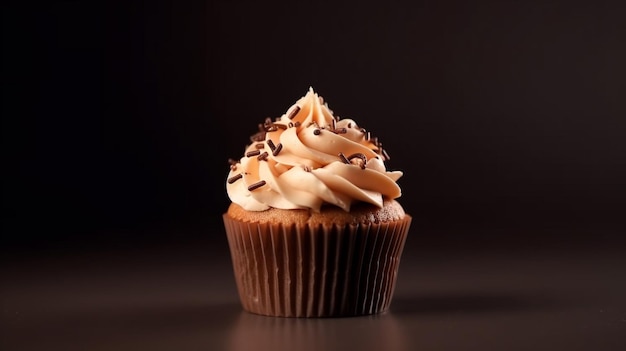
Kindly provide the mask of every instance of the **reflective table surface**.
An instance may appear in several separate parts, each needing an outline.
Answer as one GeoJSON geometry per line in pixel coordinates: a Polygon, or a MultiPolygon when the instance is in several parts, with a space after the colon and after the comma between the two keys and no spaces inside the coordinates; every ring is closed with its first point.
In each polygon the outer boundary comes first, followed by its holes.
{"type": "Polygon", "coordinates": [[[391,311],[379,315],[349,318],[299,319],[264,317],[243,312],[239,305],[225,239],[141,244],[96,249],[7,252],[2,258],[2,350],[9,350],[394,350],[622,350],[626,343],[626,252],[620,243],[595,246],[562,244],[558,240],[542,246],[540,238],[533,244],[500,246],[428,244],[411,237],[405,249],[391,311]]]}

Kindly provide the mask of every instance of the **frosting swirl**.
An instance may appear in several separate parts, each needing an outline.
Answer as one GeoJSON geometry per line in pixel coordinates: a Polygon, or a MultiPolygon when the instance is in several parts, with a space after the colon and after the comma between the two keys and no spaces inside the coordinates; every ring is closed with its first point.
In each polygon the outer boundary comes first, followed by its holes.
{"type": "Polygon", "coordinates": [[[310,88],[307,94],[290,107],[287,112],[273,121],[269,117],[259,127],[259,132],[251,137],[252,143],[246,147],[244,156],[238,161],[232,161],[226,184],[227,192],[232,202],[236,203],[248,211],[263,211],[272,207],[282,209],[310,209],[318,213],[323,204],[332,204],[348,212],[353,201],[367,202],[382,208],[384,197],[395,199],[402,194],[396,182],[403,174],[399,171],[387,172],[384,163],[389,157],[376,138],[370,137],[370,133],[356,124],[352,119],[337,119],[319,95],[310,88]]]}

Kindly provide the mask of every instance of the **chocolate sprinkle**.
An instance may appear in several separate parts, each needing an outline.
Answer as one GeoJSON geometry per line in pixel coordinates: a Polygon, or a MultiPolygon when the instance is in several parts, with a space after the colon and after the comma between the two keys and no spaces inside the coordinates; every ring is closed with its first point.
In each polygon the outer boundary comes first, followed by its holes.
{"type": "Polygon", "coordinates": [[[264,148],[264,144],[262,143],[258,143],[254,146],[258,149],[262,149],[264,148]]]}
{"type": "Polygon", "coordinates": [[[334,119],[332,119],[332,130],[335,130],[336,128],[336,120],[334,119]]]}
{"type": "Polygon", "coordinates": [[[290,128],[294,126],[295,125],[291,122],[289,122],[288,124],[288,128],[289,126],[290,128]]]}
{"type": "Polygon", "coordinates": [[[350,123],[352,122],[348,123],[347,127],[350,128],[352,128],[352,123],[350,123]]]}
{"type": "Polygon", "coordinates": [[[338,155],[341,160],[346,164],[350,164],[351,162],[346,158],[344,154],[340,152],[338,155]]]}
{"type": "Polygon", "coordinates": [[[279,154],[283,147],[283,144],[281,143],[279,143],[273,151],[273,156],[277,156],[279,154]]]}
{"type": "Polygon", "coordinates": [[[267,142],[268,145],[273,152],[276,148],[276,147],[272,140],[270,139],[268,139],[267,142]]]}
{"type": "Polygon", "coordinates": [[[334,129],[333,132],[337,134],[343,134],[347,133],[347,129],[345,128],[341,128],[337,129],[334,129]]]}
{"type": "Polygon", "coordinates": [[[294,125],[295,127],[299,127],[301,124],[301,122],[297,121],[296,121],[294,125]]]}
{"type": "Polygon", "coordinates": [[[231,184],[238,180],[242,178],[244,176],[240,173],[236,175],[232,177],[231,177],[227,180],[228,184],[231,184]]]}
{"type": "Polygon", "coordinates": [[[291,112],[288,117],[289,119],[293,119],[298,113],[300,111],[300,107],[296,105],[296,106],[291,112]]]}
{"type": "Polygon", "coordinates": [[[248,190],[251,191],[252,191],[261,187],[265,185],[266,183],[266,181],[262,180],[260,181],[249,186],[248,185],[248,190]]]}
{"type": "Polygon", "coordinates": [[[261,153],[260,150],[253,150],[255,151],[251,151],[247,152],[245,156],[247,157],[251,157],[259,155],[261,153]]]}
{"type": "Polygon", "coordinates": [[[267,161],[268,155],[268,153],[266,152],[264,152],[258,156],[257,159],[261,161],[267,161]]]}
{"type": "Polygon", "coordinates": [[[314,129],[313,133],[315,134],[313,135],[319,135],[321,134],[321,130],[319,129],[314,129]]]}

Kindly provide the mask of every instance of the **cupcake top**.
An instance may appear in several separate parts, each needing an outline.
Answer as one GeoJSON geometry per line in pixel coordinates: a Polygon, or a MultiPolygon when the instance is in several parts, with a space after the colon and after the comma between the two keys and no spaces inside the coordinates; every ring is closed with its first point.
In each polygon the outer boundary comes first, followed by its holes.
{"type": "Polygon", "coordinates": [[[318,213],[323,204],[335,205],[348,213],[353,202],[367,202],[382,208],[383,198],[396,199],[402,194],[396,181],[403,175],[400,171],[387,171],[383,162],[390,158],[379,141],[353,120],[336,118],[322,98],[310,88],[307,94],[301,98],[282,115],[274,120],[267,118],[263,124],[259,124],[259,132],[251,136],[252,143],[247,146],[243,157],[238,161],[230,160],[231,165],[226,184],[227,193],[232,201],[248,211],[264,211],[271,208],[286,209],[309,209],[318,213]]]}
{"type": "Polygon", "coordinates": [[[257,223],[281,224],[286,227],[293,225],[309,225],[313,227],[338,225],[341,226],[348,224],[361,224],[382,223],[401,220],[405,218],[406,214],[403,208],[396,200],[388,199],[384,199],[383,206],[379,207],[365,202],[360,202],[352,204],[350,212],[346,212],[338,207],[330,205],[323,206],[321,212],[310,211],[305,209],[287,210],[274,208],[270,208],[264,211],[247,211],[235,203],[231,203],[227,211],[228,218],[243,222],[257,223]]]}

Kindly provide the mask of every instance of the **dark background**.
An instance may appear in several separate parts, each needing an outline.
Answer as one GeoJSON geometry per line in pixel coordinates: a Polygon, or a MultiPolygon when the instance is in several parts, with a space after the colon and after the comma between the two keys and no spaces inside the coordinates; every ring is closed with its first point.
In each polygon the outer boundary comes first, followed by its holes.
{"type": "Polygon", "coordinates": [[[387,168],[403,170],[401,203],[415,219],[413,245],[430,239],[453,245],[457,242],[481,245],[494,239],[499,244],[550,243],[575,242],[583,245],[623,242],[626,202],[626,54],[625,7],[619,2],[501,2],[391,1],[351,4],[308,2],[207,1],[190,4],[163,1],[110,3],[60,1],[37,4],[4,4],[2,15],[2,203],[3,247],[19,250],[58,247],[83,248],[92,245],[205,238],[224,250],[220,216],[229,203],[224,186],[228,157],[238,158],[257,124],[268,116],[279,116],[313,85],[339,116],[353,118],[381,138],[392,158],[387,168]]]}
{"type": "Polygon", "coordinates": [[[624,350],[626,321],[626,65],[626,4],[622,1],[448,1],[322,2],[207,1],[190,3],[159,1],[105,1],[2,2],[2,238],[0,245],[0,350],[342,350],[351,349],[428,350],[624,350]],[[290,319],[266,318],[241,312],[221,216],[230,203],[224,190],[229,158],[240,158],[249,137],[264,118],[279,116],[309,89],[313,85],[339,116],[352,118],[381,138],[392,158],[387,168],[403,170],[401,203],[414,219],[405,247],[391,311],[377,316],[331,319],[290,319]]]}

